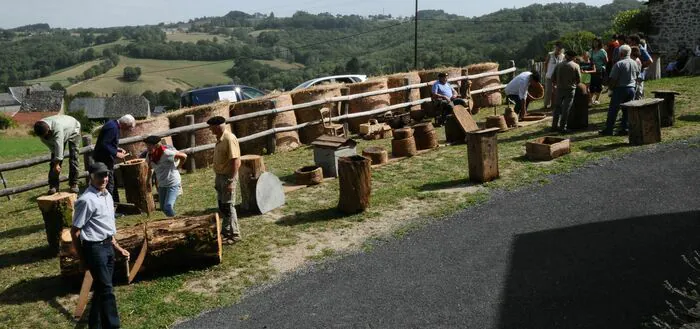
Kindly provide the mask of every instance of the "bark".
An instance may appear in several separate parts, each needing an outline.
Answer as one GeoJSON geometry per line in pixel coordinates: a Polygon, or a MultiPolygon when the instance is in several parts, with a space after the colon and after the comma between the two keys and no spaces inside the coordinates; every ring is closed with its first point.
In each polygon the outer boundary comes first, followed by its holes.
{"type": "Polygon", "coordinates": [[[341,212],[348,213],[356,213],[361,212],[368,208],[370,203],[371,189],[371,161],[365,157],[359,156],[354,156],[350,157],[343,157],[338,159],[338,167],[340,194],[338,207],[341,212]]]}
{"type": "Polygon", "coordinates": [[[37,199],[37,204],[41,211],[45,226],[47,240],[50,250],[57,252],[59,251],[59,245],[60,235],[63,228],[70,228],[72,225],[72,220],[74,204],[77,198],[77,194],[71,193],[60,192],[49,196],[42,196],[37,199]]]}
{"type": "Polygon", "coordinates": [[[239,181],[241,189],[241,195],[242,199],[241,208],[248,211],[257,211],[256,189],[257,181],[261,174],[266,171],[265,165],[262,157],[258,155],[245,155],[241,157],[241,166],[239,170],[239,181]]]}
{"type": "Polygon", "coordinates": [[[150,181],[148,181],[148,173],[149,169],[145,159],[136,159],[125,162],[120,167],[122,174],[127,202],[133,204],[142,211],[150,215],[155,209],[154,199],[150,187],[150,181]]]}

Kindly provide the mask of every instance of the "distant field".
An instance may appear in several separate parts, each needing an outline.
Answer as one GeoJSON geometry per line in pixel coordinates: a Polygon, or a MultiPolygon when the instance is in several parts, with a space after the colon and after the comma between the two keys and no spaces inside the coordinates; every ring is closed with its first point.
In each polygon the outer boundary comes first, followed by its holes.
{"type": "Polygon", "coordinates": [[[301,69],[305,67],[303,64],[297,63],[288,63],[283,61],[277,60],[256,60],[257,62],[276,68],[283,70],[301,69]]]}
{"type": "Polygon", "coordinates": [[[257,38],[261,33],[266,32],[273,32],[282,31],[278,29],[265,29],[261,30],[258,30],[247,33],[251,36],[257,38]]]}
{"type": "Polygon", "coordinates": [[[127,91],[131,93],[141,93],[146,90],[158,91],[163,90],[173,90],[179,88],[184,90],[207,84],[216,84],[229,82],[232,80],[224,74],[232,65],[231,61],[216,62],[171,60],[136,59],[127,57],[121,57],[120,64],[102,76],[73,85],[67,88],[70,94],[82,91],[91,91],[97,94],[108,94],[127,91]],[[142,74],[138,82],[124,82],[120,80],[123,70],[127,66],[137,66],[141,68],[142,74]]]}
{"type": "Polygon", "coordinates": [[[104,49],[117,45],[121,45],[125,46],[131,43],[131,40],[121,39],[114,42],[99,45],[90,47],[86,47],[85,49],[90,48],[92,48],[99,53],[101,53],[104,49]]]}
{"type": "Polygon", "coordinates": [[[167,33],[166,35],[167,41],[190,42],[195,43],[200,40],[207,40],[211,41],[215,36],[220,41],[228,40],[228,37],[219,35],[215,35],[206,33],[200,33],[194,32],[190,33],[180,32],[175,33],[167,33]]]}
{"type": "Polygon", "coordinates": [[[80,64],[67,68],[54,72],[52,75],[45,77],[33,80],[25,81],[30,84],[39,83],[49,85],[55,82],[59,82],[65,86],[69,85],[68,78],[70,77],[74,77],[81,74],[86,70],[95,65],[99,64],[101,61],[100,59],[80,64]]]}

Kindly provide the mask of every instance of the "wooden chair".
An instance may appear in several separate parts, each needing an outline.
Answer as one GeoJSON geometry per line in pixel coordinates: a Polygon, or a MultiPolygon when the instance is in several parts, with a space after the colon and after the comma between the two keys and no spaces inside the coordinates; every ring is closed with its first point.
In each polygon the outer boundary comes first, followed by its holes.
{"type": "Polygon", "coordinates": [[[329,108],[324,107],[319,110],[321,115],[321,119],[323,123],[324,134],[332,136],[341,137],[345,136],[344,126],[341,124],[332,122],[332,115],[329,108]]]}

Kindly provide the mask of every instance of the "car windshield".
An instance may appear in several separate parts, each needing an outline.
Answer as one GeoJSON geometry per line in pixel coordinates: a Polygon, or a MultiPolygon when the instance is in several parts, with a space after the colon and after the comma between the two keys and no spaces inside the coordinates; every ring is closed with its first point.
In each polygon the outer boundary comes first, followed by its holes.
{"type": "Polygon", "coordinates": [[[209,104],[215,102],[219,100],[219,91],[214,90],[203,91],[191,93],[191,101],[193,105],[209,104]]]}
{"type": "Polygon", "coordinates": [[[242,87],[241,90],[242,95],[243,93],[243,98],[248,99],[256,98],[261,97],[265,95],[264,93],[256,89],[248,87],[242,87]]]}

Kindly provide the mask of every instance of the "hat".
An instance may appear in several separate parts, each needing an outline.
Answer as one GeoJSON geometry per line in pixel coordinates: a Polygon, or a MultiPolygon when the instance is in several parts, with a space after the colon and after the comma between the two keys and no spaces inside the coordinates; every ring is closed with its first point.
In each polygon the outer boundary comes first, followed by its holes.
{"type": "Polygon", "coordinates": [[[147,144],[154,145],[160,143],[161,139],[159,136],[158,136],[153,135],[149,136],[143,141],[147,144]]]}
{"type": "Polygon", "coordinates": [[[103,163],[101,162],[95,162],[88,167],[88,172],[91,174],[97,174],[108,173],[109,171],[108,167],[103,163]]]}
{"type": "Polygon", "coordinates": [[[206,121],[208,125],[219,125],[224,124],[226,120],[224,117],[220,116],[215,116],[206,121]]]}
{"type": "Polygon", "coordinates": [[[567,50],[565,53],[566,56],[571,57],[575,57],[579,55],[573,50],[567,50]]]}

